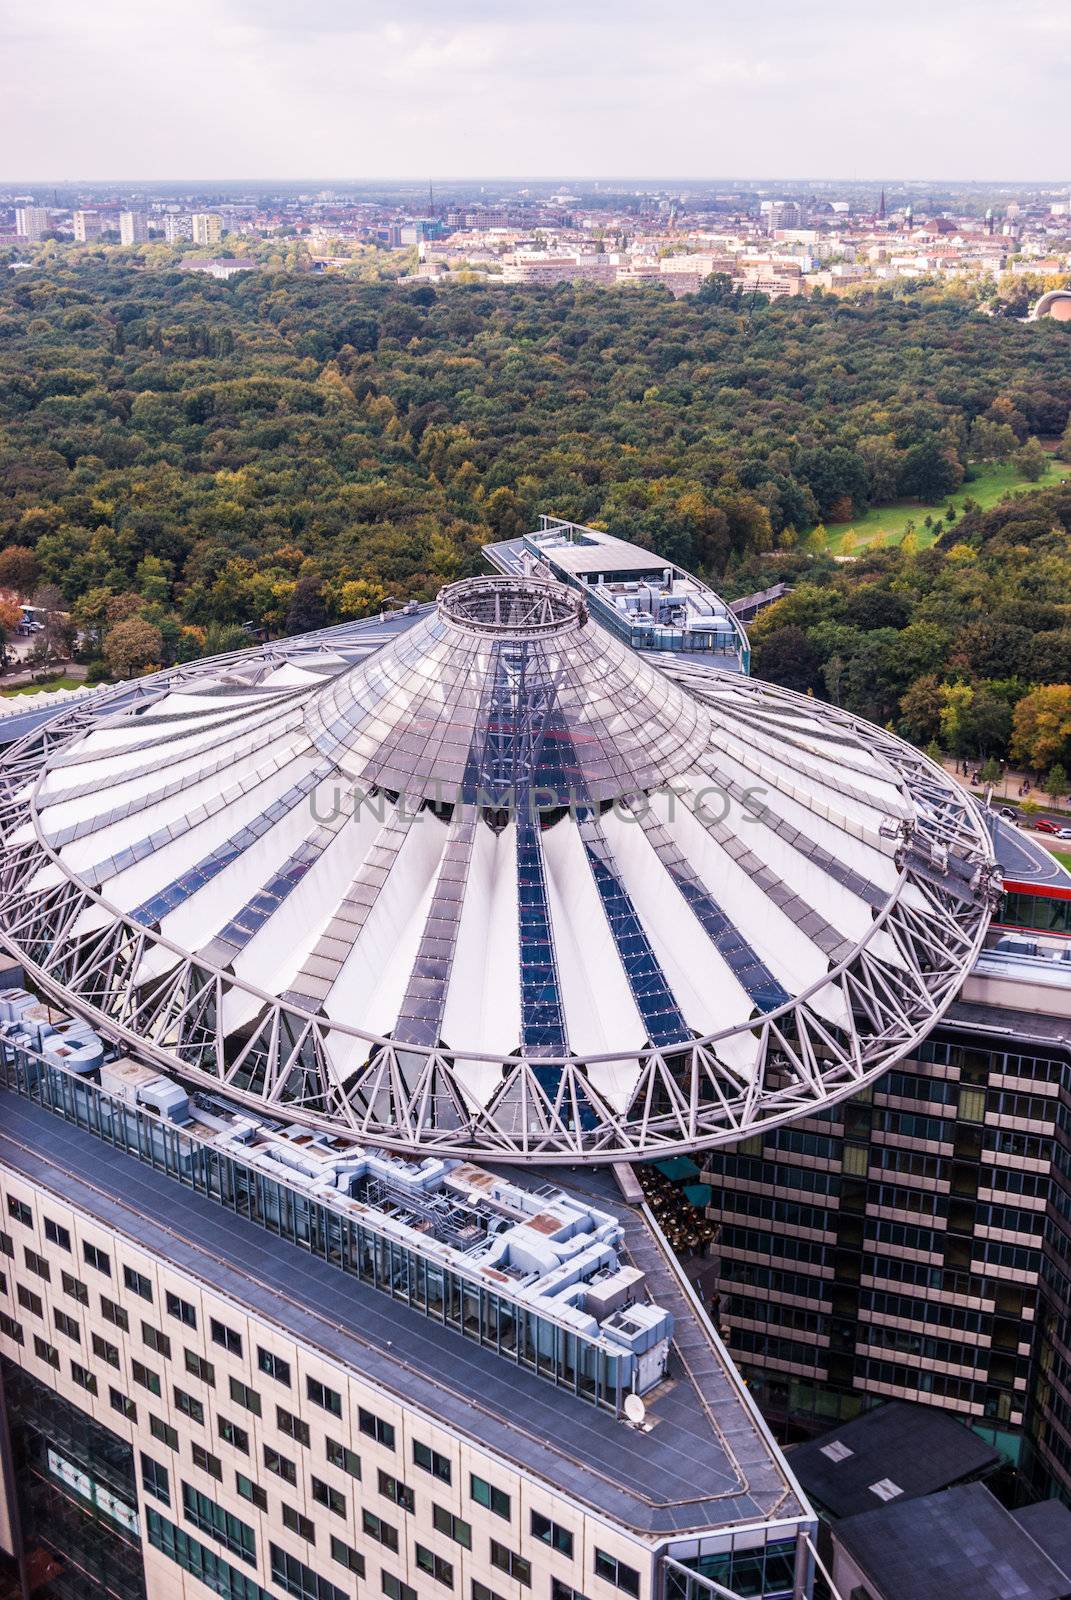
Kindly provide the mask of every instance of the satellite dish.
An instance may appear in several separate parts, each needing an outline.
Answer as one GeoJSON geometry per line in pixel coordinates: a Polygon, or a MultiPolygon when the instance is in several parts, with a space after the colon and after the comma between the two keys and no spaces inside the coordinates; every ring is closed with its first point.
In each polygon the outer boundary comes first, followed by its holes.
{"type": "Polygon", "coordinates": [[[629,1422],[638,1427],[643,1424],[646,1414],[646,1407],[640,1396],[634,1393],[629,1393],[624,1400],[624,1409],[625,1415],[629,1422]]]}

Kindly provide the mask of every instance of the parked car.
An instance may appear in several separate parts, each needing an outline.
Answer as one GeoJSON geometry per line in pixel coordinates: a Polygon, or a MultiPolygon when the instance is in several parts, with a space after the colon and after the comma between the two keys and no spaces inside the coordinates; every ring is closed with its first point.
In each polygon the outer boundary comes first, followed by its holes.
{"type": "Polygon", "coordinates": [[[1002,818],[1017,824],[1021,820],[1019,812],[1013,808],[1008,806],[1003,806],[998,809],[998,815],[1002,818]]]}
{"type": "Polygon", "coordinates": [[[1035,830],[1044,834],[1059,835],[1061,831],[1058,825],[1050,819],[1040,818],[1035,821],[1034,826],[1035,830]]]}
{"type": "Polygon", "coordinates": [[[1063,826],[1057,829],[1057,837],[1064,839],[1071,839],[1071,827],[1063,826]]]}

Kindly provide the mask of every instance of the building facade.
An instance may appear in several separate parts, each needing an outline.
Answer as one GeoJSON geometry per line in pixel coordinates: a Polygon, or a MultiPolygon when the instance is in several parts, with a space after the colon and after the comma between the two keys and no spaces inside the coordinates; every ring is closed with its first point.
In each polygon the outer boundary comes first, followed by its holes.
{"type": "MultiPolygon", "coordinates": [[[[948,1407],[992,1438],[1038,1489],[1071,1499],[1071,1285],[1068,1262],[1071,1251],[1071,975],[1062,934],[1022,935],[997,927],[958,1003],[923,1046],[871,1089],[812,1119],[704,1159],[704,1177],[713,1187],[709,1215],[720,1224],[721,1318],[733,1350],[769,1417],[788,1433],[816,1430],[886,1397],[948,1407]]],[[[1066,924],[1071,887],[1018,883],[1005,898],[1004,920],[1066,924]]]]}
{"type": "Polygon", "coordinates": [[[196,245],[214,245],[219,243],[224,235],[220,216],[215,213],[193,213],[190,220],[192,241],[196,245]]]}
{"type": "Polygon", "coordinates": [[[147,242],[149,237],[148,220],[147,212],[140,210],[129,210],[120,212],[120,240],[122,245],[129,246],[147,242]]]}
{"type": "Polygon", "coordinates": [[[35,206],[16,207],[16,230],[18,237],[31,241],[38,241],[43,238],[49,226],[50,216],[47,208],[35,206]]]}
{"type": "Polygon", "coordinates": [[[73,213],[73,227],[75,243],[86,243],[99,240],[102,230],[102,218],[97,211],[78,210],[73,213]]]}
{"type": "Polygon", "coordinates": [[[518,1187],[485,1171],[448,1164],[449,1205],[428,1160],[419,1168],[232,1113],[221,1098],[192,1107],[177,1086],[127,1062],[103,1063],[100,1086],[84,1073],[50,1065],[29,1044],[34,1018],[0,1044],[0,1357],[8,1432],[0,1523],[0,1544],[55,1596],[194,1597],[210,1592],[243,1600],[343,1600],[366,1591],[396,1600],[453,1595],[470,1599],[714,1600],[714,1595],[801,1596],[809,1592],[812,1516],[653,1224],[605,1193],[518,1187]],[[630,1425],[607,1373],[624,1355],[633,1322],[644,1337],[628,1392],[647,1395],[648,1422],[630,1425]],[[554,1282],[582,1246],[590,1258],[577,1280],[586,1290],[556,1300],[554,1282]],[[482,1273],[471,1251],[482,1227],[500,1265],[482,1273]],[[532,1291],[532,1263],[550,1270],[543,1299],[532,1291]]]}

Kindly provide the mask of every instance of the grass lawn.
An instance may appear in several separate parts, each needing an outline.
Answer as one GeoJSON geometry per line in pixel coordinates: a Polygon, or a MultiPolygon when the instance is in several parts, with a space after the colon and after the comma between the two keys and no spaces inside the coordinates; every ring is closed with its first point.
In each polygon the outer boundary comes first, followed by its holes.
{"type": "MultiPolygon", "coordinates": [[[[914,522],[920,549],[932,544],[942,529],[925,529],[922,524],[926,515],[943,509],[950,503],[947,499],[941,506],[927,506],[912,502],[903,502],[876,508],[852,523],[827,527],[824,540],[812,532],[803,547],[815,553],[825,551],[834,555],[855,555],[873,545],[896,545],[904,538],[908,522],[914,522]]],[[[963,485],[951,499],[959,514],[968,496],[986,510],[1011,493],[1027,492],[1052,486],[1071,476],[1071,465],[1051,458],[1046,470],[1038,482],[1028,482],[1020,477],[1013,466],[1006,464],[975,468],[977,477],[963,485]]]]}
{"type": "Polygon", "coordinates": [[[1051,853],[1058,862],[1067,870],[1071,873],[1071,853],[1053,850],[1051,853]]]}
{"type": "Polygon", "coordinates": [[[0,696],[9,697],[46,692],[50,692],[61,689],[71,689],[80,687],[85,683],[83,679],[66,676],[60,676],[44,682],[8,689],[0,689],[0,696]]]}

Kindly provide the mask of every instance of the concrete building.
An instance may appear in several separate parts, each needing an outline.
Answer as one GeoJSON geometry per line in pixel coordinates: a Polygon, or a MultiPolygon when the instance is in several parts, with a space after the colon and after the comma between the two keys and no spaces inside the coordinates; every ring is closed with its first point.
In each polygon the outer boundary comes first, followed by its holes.
{"type": "Polygon", "coordinates": [[[16,230],[18,237],[31,241],[38,241],[43,238],[50,225],[50,215],[47,208],[35,206],[16,207],[16,230]]]}
{"type": "Polygon", "coordinates": [[[102,219],[99,213],[95,211],[77,210],[73,213],[73,226],[75,242],[82,243],[93,242],[100,238],[102,230],[102,219]]]}
{"type": "Polygon", "coordinates": [[[219,243],[223,236],[222,218],[217,213],[205,212],[203,213],[193,213],[191,217],[191,235],[194,245],[214,245],[219,243]]]}
{"type": "Polygon", "coordinates": [[[192,218],[188,213],[168,212],[163,215],[163,225],[165,241],[171,244],[186,242],[192,240],[192,218]]]}
{"type": "Polygon", "coordinates": [[[147,242],[149,237],[148,216],[146,212],[141,210],[125,210],[120,213],[120,239],[122,245],[129,246],[147,242]]]}
{"type": "Polygon", "coordinates": [[[350,1600],[366,1590],[393,1600],[583,1600],[808,1600],[817,1523],[627,1164],[813,1116],[917,1050],[964,983],[992,911],[992,844],[970,800],[934,766],[886,733],[747,677],[739,626],[719,599],[648,550],[553,518],[504,574],[447,586],[436,602],[108,688],[47,720],[0,758],[0,941],[15,963],[0,974],[0,1354],[7,1428],[0,1427],[0,1542],[24,1587],[100,1599],[350,1600]],[[717,787],[741,809],[738,829],[700,801],[717,787]],[[761,828],[742,817],[757,783],[769,797],[761,828]]]}
{"type": "Polygon", "coordinates": [[[238,274],[257,270],[257,263],[251,260],[236,258],[216,258],[190,257],[179,263],[179,271],[204,274],[222,280],[226,280],[238,274]]]}
{"type": "Polygon", "coordinates": [[[788,1429],[819,1429],[882,1398],[910,1399],[942,1407],[968,1420],[1017,1464],[1039,1491],[1071,1496],[1071,1289],[1065,1264],[1071,1253],[1071,1162],[1065,1125],[1071,1100],[1071,879],[1044,848],[994,818],[993,827],[1006,885],[1001,911],[959,999],[923,1045],[867,1092],[813,1118],[705,1158],[704,1177],[713,1187],[709,1215],[720,1223],[722,1323],[766,1414],[788,1429]]]}

